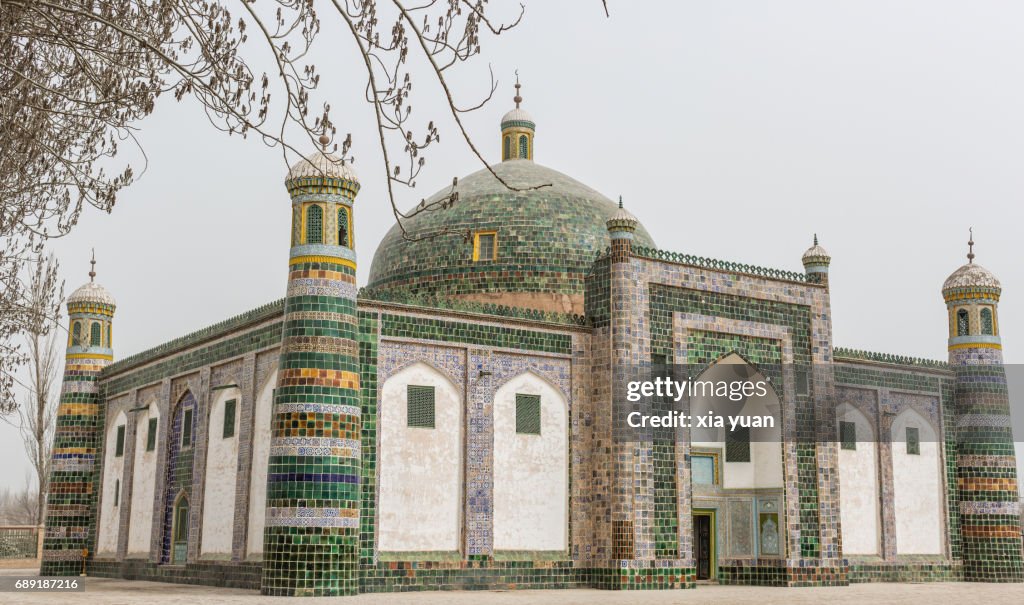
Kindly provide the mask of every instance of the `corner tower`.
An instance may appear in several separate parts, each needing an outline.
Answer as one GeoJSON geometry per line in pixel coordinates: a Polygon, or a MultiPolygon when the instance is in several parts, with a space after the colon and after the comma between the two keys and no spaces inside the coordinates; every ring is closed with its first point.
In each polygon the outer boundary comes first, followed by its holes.
{"type": "Polygon", "coordinates": [[[282,344],[273,409],[261,593],[269,595],[296,596],[350,595],[358,592],[360,477],[360,419],[356,300],[356,258],[353,248],[353,201],[360,187],[353,168],[325,150],[330,138],[321,136],[322,149],[293,165],[285,182],[291,198],[292,232],[282,344]]]}
{"type": "Polygon", "coordinates": [[[519,93],[521,87],[517,75],[516,94],[514,98],[515,108],[506,113],[501,119],[502,147],[502,161],[517,159],[533,160],[534,155],[534,140],[536,125],[531,115],[519,106],[523,100],[519,93]]]}
{"type": "Polygon", "coordinates": [[[112,321],[116,306],[113,297],[95,281],[95,257],[93,257],[90,281],[73,292],[68,298],[69,332],[64,373],[56,420],[46,517],[46,526],[40,575],[79,575],[88,551],[92,551],[96,536],[97,506],[102,440],[103,408],[98,383],[100,371],[113,361],[112,344],[112,321]]]}
{"type": "Polygon", "coordinates": [[[948,339],[949,363],[954,373],[957,446],[957,480],[960,497],[961,539],[965,581],[1024,582],[1021,543],[1021,522],[1013,439],[1011,429],[1009,400],[998,326],[998,305],[1001,293],[1001,284],[992,273],[973,262],[973,236],[969,242],[968,262],[951,274],[944,283],[942,293],[948,309],[948,339]]]}
{"type": "Polygon", "coordinates": [[[805,272],[810,283],[816,283],[828,286],[829,280],[829,269],[831,258],[828,252],[819,244],[817,234],[814,234],[812,247],[805,251],[802,257],[802,263],[805,268],[805,272]]]}

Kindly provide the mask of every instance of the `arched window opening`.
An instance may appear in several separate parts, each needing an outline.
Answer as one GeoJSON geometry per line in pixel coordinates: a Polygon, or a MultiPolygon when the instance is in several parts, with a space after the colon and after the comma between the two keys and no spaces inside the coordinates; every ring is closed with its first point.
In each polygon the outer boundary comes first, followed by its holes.
{"type": "Polygon", "coordinates": [[[100,322],[92,322],[90,330],[91,330],[90,343],[91,346],[101,346],[102,342],[102,328],[100,322]]]}
{"type": "Polygon", "coordinates": [[[349,239],[349,216],[346,208],[339,208],[337,217],[338,227],[338,245],[347,247],[351,247],[349,239]]]}
{"type": "Polygon", "coordinates": [[[511,136],[504,136],[503,153],[503,160],[508,160],[511,156],[511,136]]]}
{"type": "Polygon", "coordinates": [[[323,243],[323,221],[322,208],[318,205],[310,205],[307,210],[306,241],[307,244],[319,244],[323,243]]]}
{"type": "Polygon", "coordinates": [[[524,159],[528,159],[528,150],[529,144],[527,135],[520,135],[519,140],[519,158],[524,159]]]}
{"type": "Polygon", "coordinates": [[[77,321],[73,323],[72,330],[72,346],[80,346],[82,339],[82,330],[81,323],[77,321]]]}
{"type": "Polygon", "coordinates": [[[106,337],[107,347],[112,347],[112,335],[111,324],[107,324],[107,332],[106,337]]]}
{"type": "Polygon", "coordinates": [[[980,313],[981,327],[982,334],[987,335],[994,335],[994,326],[992,309],[987,308],[983,308],[980,313]]]}
{"type": "Polygon", "coordinates": [[[969,334],[969,320],[968,311],[965,309],[960,309],[957,313],[957,336],[965,336],[969,334]]]}

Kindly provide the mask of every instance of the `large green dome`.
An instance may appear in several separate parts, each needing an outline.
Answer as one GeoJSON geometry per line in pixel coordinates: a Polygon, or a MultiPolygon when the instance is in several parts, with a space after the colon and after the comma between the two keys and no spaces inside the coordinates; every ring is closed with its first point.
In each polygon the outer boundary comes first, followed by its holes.
{"type": "MultiPolygon", "coordinates": [[[[449,207],[421,212],[403,222],[411,238],[437,234],[420,240],[404,238],[398,224],[389,231],[374,254],[368,285],[372,293],[391,294],[390,298],[408,294],[448,297],[552,311],[583,313],[584,278],[598,253],[611,244],[606,222],[617,210],[616,204],[597,191],[561,173],[528,160],[510,159],[492,166],[494,172],[512,187],[522,188],[548,185],[535,190],[511,191],[484,168],[457,182],[457,200],[449,207]],[[475,247],[480,257],[481,235],[485,237],[493,231],[497,243],[495,259],[474,259],[475,247]]],[[[641,225],[635,232],[636,246],[655,247],[650,236],[641,225]]],[[[452,194],[451,188],[446,188],[425,201],[427,206],[452,194]]]]}

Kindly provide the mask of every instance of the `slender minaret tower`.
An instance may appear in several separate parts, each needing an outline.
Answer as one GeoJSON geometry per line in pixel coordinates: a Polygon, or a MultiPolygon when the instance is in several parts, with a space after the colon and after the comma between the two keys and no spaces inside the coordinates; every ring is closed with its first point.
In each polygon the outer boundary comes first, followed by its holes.
{"type": "Polygon", "coordinates": [[[804,265],[808,282],[821,284],[827,287],[829,283],[829,269],[831,258],[826,249],[819,245],[817,234],[815,234],[812,247],[805,251],[802,257],[802,264],[804,265]]]}
{"type": "Polygon", "coordinates": [[[502,117],[501,124],[502,148],[502,161],[520,159],[533,160],[534,144],[534,139],[536,127],[535,121],[529,113],[520,107],[522,100],[520,93],[521,86],[517,74],[516,89],[516,94],[514,98],[515,108],[509,111],[502,117]]]}
{"type": "Polygon", "coordinates": [[[320,140],[323,147],[292,167],[285,182],[292,201],[292,233],[282,345],[273,413],[261,590],[263,594],[295,596],[351,595],[358,592],[360,481],[360,404],[356,301],[356,258],[353,248],[353,202],[360,186],[352,168],[325,150],[330,140],[325,134],[320,140]]]}
{"type": "Polygon", "coordinates": [[[1000,283],[993,274],[974,262],[973,235],[969,242],[968,262],[955,271],[944,283],[942,293],[948,309],[949,362],[955,376],[955,398],[957,446],[957,480],[960,498],[961,540],[965,581],[1024,582],[1024,568],[1022,564],[1021,523],[1014,445],[1011,431],[1009,399],[999,334],[998,307],[1001,291],[1000,283]]]}
{"type": "Polygon", "coordinates": [[[76,290],[68,297],[69,333],[62,387],[57,414],[47,501],[46,526],[40,575],[78,575],[82,570],[84,550],[92,550],[96,535],[97,505],[102,441],[103,409],[97,380],[101,370],[113,361],[111,341],[115,300],[105,289],[95,282],[95,256],[92,257],[89,282],[76,290]]]}

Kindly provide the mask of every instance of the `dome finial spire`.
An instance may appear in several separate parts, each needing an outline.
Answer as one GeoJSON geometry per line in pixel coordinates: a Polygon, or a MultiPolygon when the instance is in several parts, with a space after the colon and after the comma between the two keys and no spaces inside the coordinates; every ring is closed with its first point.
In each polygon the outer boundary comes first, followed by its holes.
{"type": "Polygon", "coordinates": [[[331,138],[327,133],[327,126],[326,121],[322,127],[322,132],[319,138],[322,150],[326,153],[327,146],[330,142],[331,138]]]}
{"type": "Polygon", "coordinates": [[[623,208],[623,200],[621,195],[620,194],[619,199],[618,207],[621,209],[623,208]]]}
{"type": "Polygon", "coordinates": [[[818,238],[817,234],[815,233],[813,237],[813,244],[814,246],[818,246],[819,245],[818,238]]]}
{"type": "Polygon", "coordinates": [[[969,250],[967,256],[969,264],[973,264],[973,259],[975,258],[975,254],[973,252],[973,247],[974,243],[973,238],[973,227],[970,227],[969,230],[969,242],[968,240],[969,250]]]}
{"type": "Polygon", "coordinates": [[[523,100],[520,94],[521,85],[519,81],[519,75],[517,69],[515,73],[516,77],[516,85],[515,83],[516,94],[513,100],[514,100],[517,109],[519,108],[522,101],[523,100]]]}
{"type": "Polygon", "coordinates": [[[90,283],[94,283],[94,279],[96,275],[95,268],[96,263],[95,258],[95,251],[93,247],[92,251],[92,255],[90,263],[91,265],[91,269],[89,273],[90,279],[90,283]]]}

